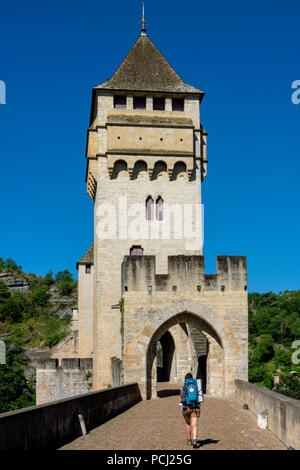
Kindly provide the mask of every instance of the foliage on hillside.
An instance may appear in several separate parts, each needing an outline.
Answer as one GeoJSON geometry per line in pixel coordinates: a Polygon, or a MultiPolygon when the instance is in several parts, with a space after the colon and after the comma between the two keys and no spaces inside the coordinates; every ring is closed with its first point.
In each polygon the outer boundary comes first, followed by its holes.
{"type": "Polygon", "coordinates": [[[25,273],[13,260],[0,258],[0,273],[8,273],[16,279],[24,279],[29,286],[24,293],[9,288],[4,281],[0,279],[0,339],[6,343],[6,365],[0,365],[0,413],[35,404],[34,382],[30,373],[30,359],[27,352],[33,349],[41,349],[50,348],[55,345],[69,333],[70,314],[66,313],[76,302],[76,293],[77,283],[68,270],[60,271],[54,276],[51,271],[43,277],[25,273]]]}
{"type": "Polygon", "coordinates": [[[300,365],[293,363],[292,356],[295,351],[292,347],[293,342],[300,339],[300,291],[286,291],[283,293],[275,294],[271,292],[265,294],[253,293],[249,294],[249,381],[261,385],[300,400],[300,365]],[[274,375],[279,375],[280,379],[280,383],[274,386],[274,375]],[[294,370],[294,374],[290,373],[294,370]]]}

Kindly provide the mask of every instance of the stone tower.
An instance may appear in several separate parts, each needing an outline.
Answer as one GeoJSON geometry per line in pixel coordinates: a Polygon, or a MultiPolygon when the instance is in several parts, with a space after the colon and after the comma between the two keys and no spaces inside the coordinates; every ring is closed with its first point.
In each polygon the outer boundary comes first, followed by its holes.
{"type": "MultiPolygon", "coordinates": [[[[84,365],[93,362],[93,390],[130,382],[138,382],[144,399],[156,397],[156,380],[181,382],[186,372],[190,370],[202,379],[204,388],[212,394],[223,395],[233,393],[235,378],[247,380],[248,343],[247,272],[245,256],[218,256],[216,274],[205,275],[202,248],[201,185],[207,173],[206,134],[200,122],[200,105],[205,93],[183,81],[148,37],[143,23],[141,34],[119,67],[110,79],[93,88],[91,112],[86,145],[87,168],[86,173],[87,191],[94,203],[94,243],[77,264],[79,285],[78,296],[78,315],[72,319],[76,330],[70,341],[72,352],[66,355],[67,347],[61,347],[65,358],[76,357],[78,362],[72,364],[81,377],[84,365]],[[159,347],[163,355],[157,360],[159,347]]],[[[53,356],[59,358],[59,346],[53,356]]],[[[52,367],[56,374],[56,362],[52,367]]],[[[41,374],[45,377],[44,365],[41,374]]]]}
{"type": "MultiPolygon", "coordinates": [[[[183,215],[191,205],[201,205],[201,183],[206,173],[206,133],[200,125],[200,104],[203,97],[203,92],[183,82],[146,34],[142,33],[112,78],[93,89],[91,120],[88,132],[87,157],[87,178],[88,192],[95,203],[94,286],[95,297],[93,354],[94,366],[94,388],[100,388],[112,383],[110,363],[112,357],[122,358],[120,327],[120,312],[111,306],[119,303],[121,296],[121,266],[124,256],[132,254],[152,255],[156,257],[155,275],[168,275],[168,255],[202,255],[202,243],[189,243],[179,232],[178,239],[171,235],[164,240],[158,233],[165,221],[164,213],[159,221],[160,206],[165,213],[165,206],[178,206],[183,215]],[[115,234],[106,240],[97,236],[98,216],[102,206],[112,207],[110,216],[123,217],[122,211],[126,212],[129,219],[136,203],[142,206],[146,220],[148,211],[147,238],[133,238],[117,219],[115,234]]],[[[128,220],[128,230],[130,233],[130,221],[128,220]]]]}

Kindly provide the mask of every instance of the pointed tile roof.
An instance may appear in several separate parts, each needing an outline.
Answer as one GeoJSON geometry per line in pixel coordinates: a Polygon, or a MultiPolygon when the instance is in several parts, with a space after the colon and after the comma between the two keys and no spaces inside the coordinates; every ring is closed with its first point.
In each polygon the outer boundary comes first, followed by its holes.
{"type": "Polygon", "coordinates": [[[94,264],[94,244],[91,245],[91,246],[81,259],[76,263],[76,269],[78,269],[78,265],[81,264],[94,264]]]}
{"type": "Polygon", "coordinates": [[[204,95],[204,92],[189,85],[182,81],[182,80],[160,52],[146,34],[142,34],[138,39],[130,51],[114,74],[110,79],[94,88],[99,89],[137,91],[146,91],[180,93],[196,94],[204,95]]]}

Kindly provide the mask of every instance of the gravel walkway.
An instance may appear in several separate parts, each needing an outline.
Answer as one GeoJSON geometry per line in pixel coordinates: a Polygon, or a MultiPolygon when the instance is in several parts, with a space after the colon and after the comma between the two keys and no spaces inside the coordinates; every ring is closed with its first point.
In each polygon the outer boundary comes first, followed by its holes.
{"type": "MultiPolygon", "coordinates": [[[[180,407],[178,406],[179,396],[168,396],[153,400],[140,402],[130,409],[93,430],[85,436],[81,437],[60,448],[69,450],[193,450],[191,446],[187,446],[184,422],[180,407]]],[[[282,443],[267,430],[259,430],[256,425],[256,417],[248,410],[242,410],[242,404],[234,398],[224,399],[206,396],[201,407],[201,414],[199,422],[198,443],[198,449],[205,450],[267,450],[286,449],[282,443]]],[[[168,384],[160,388],[178,388],[178,385],[172,386],[168,384]]]]}

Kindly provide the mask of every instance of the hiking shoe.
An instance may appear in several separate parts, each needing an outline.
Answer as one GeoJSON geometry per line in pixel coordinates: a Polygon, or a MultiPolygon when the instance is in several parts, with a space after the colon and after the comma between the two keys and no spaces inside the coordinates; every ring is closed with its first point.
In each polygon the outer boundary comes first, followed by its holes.
{"type": "Polygon", "coordinates": [[[193,448],[197,448],[197,439],[194,439],[192,440],[193,448]]]}
{"type": "Polygon", "coordinates": [[[192,445],[192,443],[191,439],[187,439],[187,445],[192,445]]]}

